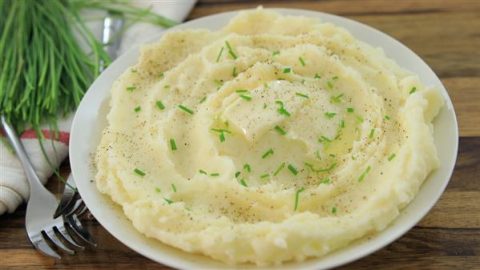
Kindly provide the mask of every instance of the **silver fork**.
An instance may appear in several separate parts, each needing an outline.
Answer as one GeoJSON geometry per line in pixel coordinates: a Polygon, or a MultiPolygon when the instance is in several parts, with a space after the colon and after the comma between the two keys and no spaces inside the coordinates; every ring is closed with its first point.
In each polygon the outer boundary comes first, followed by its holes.
{"type": "Polygon", "coordinates": [[[53,213],[56,208],[58,203],[54,195],[47,190],[42,184],[36,174],[32,164],[29,159],[23,146],[13,128],[7,122],[2,114],[1,122],[6,134],[18,157],[25,172],[30,188],[30,196],[27,204],[25,224],[28,237],[35,248],[46,255],[59,259],[61,258],[57,252],[49,246],[48,241],[52,243],[58,248],[69,254],[74,254],[75,250],[68,247],[63,243],[65,242],[77,249],[84,249],[84,247],[78,244],[69,234],[65,226],[63,217],[53,218],[53,213]]]}

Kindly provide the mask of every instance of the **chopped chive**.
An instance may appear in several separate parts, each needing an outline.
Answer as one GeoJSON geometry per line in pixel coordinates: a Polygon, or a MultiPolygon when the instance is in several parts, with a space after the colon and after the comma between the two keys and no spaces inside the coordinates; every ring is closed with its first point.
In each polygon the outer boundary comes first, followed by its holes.
{"type": "Polygon", "coordinates": [[[206,101],[207,97],[205,96],[199,101],[199,105],[200,104],[206,101]]]}
{"type": "Polygon", "coordinates": [[[343,100],[340,99],[344,96],[344,94],[340,94],[336,96],[332,96],[330,99],[330,103],[339,103],[343,100]]]}
{"type": "Polygon", "coordinates": [[[319,184],[328,184],[326,185],[331,184],[331,179],[327,177],[326,177],[320,181],[319,184]]]}
{"type": "Polygon", "coordinates": [[[222,86],[223,86],[224,83],[223,80],[219,80],[215,79],[214,82],[217,86],[217,90],[218,89],[222,86]]]}
{"type": "Polygon", "coordinates": [[[337,211],[337,209],[334,205],[334,208],[333,206],[331,210],[332,214],[336,215],[337,211]]]}
{"type": "Polygon", "coordinates": [[[336,167],[336,163],[334,163],[327,168],[321,169],[315,169],[312,164],[310,164],[306,162],[304,164],[314,172],[329,172],[335,168],[336,167]]]}
{"type": "Polygon", "coordinates": [[[236,66],[234,66],[232,72],[232,76],[235,77],[238,75],[236,70],[236,66]]]}
{"type": "Polygon", "coordinates": [[[235,174],[235,178],[239,178],[237,177],[242,173],[239,171],[238,170],[235,174]]]}
{"type": "Polygon", "coordinates": [[[291,164],[290,163],[287,167],[290,172],[295,175],[299,174],[298,173],[298,170],[291,164]]]}
{"type": "Polygon", "coordinates": [[[178,104],[178,108],[179,108],[185,112],[191,115],[195,114],[194,113],[192,110],[185,106],[180,104],[179,106],[178,104]]]}
{"type": "Polygon", "coordinates": [[[345,122],[346,121],[342,120],[340,122],[340,126],[339,124],[340,128],[344,128],[345,126],[345,122]]]}
{"type": "Polygon", "coordinates": [[[159,79],[160,78],[163,78],[164,76],[164,72],[162,72],[158,74],[159,79]]]}
{"type": "Polygon", "coordinates": [[[265,102],[263,105],[263,109],[266,109],[267,108],[267,104],[265,102]]]}
{"type": "Polygon", "coordinates": [[[225,43],[227,47],[229,55],[234,59],[237,59],[238,58],[237,55],[236,55],[228,41],[225,41],[225,43]]]}
{"type": "Polygon", "coordinates": [[[169,89],[170,87],[170,85],[166,85],[165,84],[164,89],[169,89]]]}
{"type": "Polygon", "coordinates": [[[324,143],[325,142],[329,143],[333,141],[327,137],[322,135],[318,140],[320,143],[324,143]]]}
{"type": "Polygon", "coordinates": [[[301,93],[297,92],[296,95],[301,97],[309,99],[308,98],[310,97],[308,95],[301,93]]]}
{"type": "Polygon", "coordinates": [[[244,164],[243,169],[247,171],[247,172],[251,172],[251,166],[247,163],[248,164],[244,164]]]}
{"type": "Polygon", "coordinates": [[[326,112],[324,113],[325,117],[329,118],[327,119],[333,119],[331,118],[335,117],[336,113],[330,112],[326,112]]]}
{"type": "Polygon", "coordinates": [[[157,187],[156,186],[155,191],[158,193],[162,192],[161,191],[161,189],[157,187]]]}
{"type": "Polygon", "coordinates": [[[279,108],[277,110],[278,113],[282,115],[290,116],[291,114],[285,109],[284,104],[282,101],[278,100],[274,102],[279,105],[279,108]]]}
{"type": "Polygon", "coordinates": [[[294,211],[296,211],[298,207],[299,197],[300,193],[304,191],[304,188],[303,187],[301,188],[300,189],[296,191],[295,198],[294,211]]]}
{"type": "Polygon", "coordinates": [[[384,119],[389,120],[391,119],[390,116],[386,115],[385,114],[384,119]]]}
{"type": "Polygon", "coordinates": [[[283,73],[290,73],[291,72],[291,68],[284,68],[283,71],[283,73]]]}
{"type": "Polygon", "coordinates": [[[216,62],[220,62],[219,61],[224,49],[223,45],[219,52],[216,59],[216,62]]]}
{"type": "Polygon", "coordinates": [[[331,81],[327,81],[327,85],[328,89],[333,89],[333,83],[331,81]]]}
{"type": "Polygon", "coordinates": [[[210,176],[215,177],[219,176],[221,174],[217,173],[211,173],[210,176]]]}
{"type": "Polygon", "coordinates": [[[126,90],[131,92],[137,88],[134,86],[130,86],[126,88],[126,90]]]}
{"type": "Polygon", "coordinates": [[[301,57],[298,58],[300,63],[301,63],[302,66],[305,66],[306,64],[303,58],[301,57]]]}
{"type": "Polygon", "coordinates": [[[279,126],[277,124],[274,128],[278,133],[282,135],[286,135],[287,132],[279,126]]]}
{"type": "Polygon", "coordinates": [[[175,140],[172,138],[170,140],[170,146],[172,151],[178,150],[177,149],[177,148],[175,140]]]}
{"type": "Polygon", "coordinates": [[[137,70],[134,68],[132,68],[131,71],[133,73],[137,73],[137,70]]]}
{"type": "Polygon", "coordinates": [[[143,171],[137,168],[135,168],[134,171],[134,173],[138,175],[143,177],[144,176],[147,174],[143,171]]]}
{"type": "Polygon", "coordinates": [[[176,186],[173,184],[171,184],[172,190],[175,192],[177,192],[176,186]]]}
{"type": "Polygon", "coordinates": [[[340,78],[337,76],[333,76],[335,77],[332,77],[333,82],[334,81],[340,78]]]}
{"type": "Polygon", "coordinates": [[[416,86],[412,87],[409,93],[410,94],[414,94],[412,93],[416,92],[417,88],[415,87],[416,86]]]}
{"type": "Polygon", "coordinates": [[[273,155],[274,153],[273,149],[271,148],[263,154],[262,157],[264,159],[270,155],[273,155]]]}
{"type": "Polygon", "coordinates": [[[272,52],[272,56],[279,55],[280,53],[281,52],[277,50],[272,52]]]}
{"type": "Polygon", "coordinates": [[[273,176],[276,176],[285,166],[285,162],[283,162],[277,169],[274,173],[273,176]]]}
{"type": "Polygon", "coordinates": [[[172,200],[165,198],[164,199],[168,204],[172,204],[174,202],[172,200]]]}
{"type": "Polygon", "coordinates": [[[392,153],[394,154],[392,154],[388,157],[388,161],[389,161],[393,160],[396,156],[396,154],[392,153]]]}
{"type": "Polygon", "coordinates": [[[207,172],[201,169],[200,168],[199,173],[206,175],[207,175],[207,172]]]}
{"type": "Polygon", "coordinates": [[[134,108],[134,111],[137,112],[141,111],[141,106],[138,106],[134,108]]]}
{"type": "Polygon", "coordinates": [[[367,174],[368,174],[371,169],[371,168],[369,165],[363,173],[362,173],[358,179],[359,182],[362,182],[367,174]]]}
{"type": "Polygon", "coordinates": [[[234,91],[237,93],[246,93],[249,91],[245,89],[238,89],[234,91]]]}
{"type": "Polygon", "coordinates": [[[239,96],[241,96],[239,97],[247,101],[251,101],[252,99],[252,97],[248,95],[244,94],[240,94],[239,96]]]}
{"type": "Polygon", "coordinates": [[[158,109],[163,110],[165,109],[165,107],[163,103],[161,102],[163,101],[158,100],[157,102],[156,100],[156,105],[158,109]]]}
{"type": "Polygon", "coordinates": [[[221,129],[211,128],[211,132],[212,131],[220,133],[227,133],[231,134],[231,131],[230,131],[226,129],[221,129]]]}
{"type": "Polygon", "coordinates": [[[356,119],[358,123],[363,123],[364,121],[363,117],[362,117],[358,115],[357,114],[356,119]]]}
{"type": "Polygon", "coordinates": [[[244,179],[242,179],[239,181],[242,186],[247,187],[248,187],[248,186],[244,179]]]}
{"type": "Polygon", "coordinates": [[[347,107],[347,112],[349,113],[353,113],[354,112],[354,108],[349,107],[348,109],[347,107]]]}
{"type": "Polygon", "coordinates": [[[220,142],[224,142],[225,140],[225,136],[223,132],[219,134],[219,138],[220,142]]]}
{"type": "Polygon", "coordinates": [[[268,173],[264,174],[259,177],[263,179],[266,178],[267,178],[271,175],[268,173]]]}
{"type": "Polygon", "coordinates": [[[372,139],[374,135],[375,130],[376,129],[372,128],[369,134],[369,138],[372,139]]]}
{"type": "Polygon", "coordinates": [[[321,77],[322,76],[318,75],[318,73],[315,73],[314,79],[315,78],[316,79],[320,79],[321,77]]]}

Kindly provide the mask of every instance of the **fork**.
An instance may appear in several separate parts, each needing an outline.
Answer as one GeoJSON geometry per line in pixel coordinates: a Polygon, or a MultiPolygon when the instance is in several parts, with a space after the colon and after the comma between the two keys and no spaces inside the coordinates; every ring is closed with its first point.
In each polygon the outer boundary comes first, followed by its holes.
{"type": "Polygon", "coordinates": [[[27,204],[25,224],[28,237],[34,247],[45,255],[60,259],[60,255],[49,245],[49,241],[61,250],[69,254],[74,255],[75,251],[63,243],[67,243],[77,249],[83,250],[85,248],[78,244],[70,235],[66,228],[63,217],[53,218],[53,213],[56,208],[58,203],[54,195],[47,190],[40,181],[36,174],[32,164],[29,159],[23,146],[14,130],[2,114],[1,122],[8,139],[13,147],[18,157],[25,172],[30,188],[30,196],[27,204]]]}

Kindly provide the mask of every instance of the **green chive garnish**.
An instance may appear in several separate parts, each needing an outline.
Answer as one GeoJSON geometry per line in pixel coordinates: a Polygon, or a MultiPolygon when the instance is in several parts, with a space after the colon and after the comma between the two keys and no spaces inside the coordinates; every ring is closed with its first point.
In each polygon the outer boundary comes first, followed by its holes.
{"type": "Polygon", "coordinates": [[[281,54],[279,53],[281,52],[277,50],[273,52],[272,55],[273,56],[281,54]]]}
{"type": "Polygon", "coordinates": [[[326,117],[329,119],[333,119],[331,118],[335,117],[336,113],[330,112],[325,112],[324,116],[325,114],[325,118],[326,117]]]}
{"type": "Polygon", "coordinates": [[[347,107],[347,112],[352,113],[354,112],[354,108],[349,107],[348,109],[347,107]]]}
{"type": "Polygon", "coordinates": [[[201,169],[200,168],[199,173],[206,175],[207,175],[207,172],[201,169]]]}
{"type": "Polygon", "coordinates": [[[235,178],[239,178],[237,177],[242,173],[239,171],[238,170],[235,174],[235,178]]]}
{"type": "Polygon", "coordinates": [[[211,173],[210,176],[215,177],[219,176],[221,174],[217,173],[211,173]]]}
{"type": "Polygon", "coordinates": [[[248,186],[244,179],[242,179],[239,181],[242,186],[247,187],[248,187],[248,186]]]}
{"type": "Polygon", "coordinates": [[[267,178],[271,175],[268,173],[264,174],[259,177],[263,179],[266,178],[267,178]]]}
{"type": "Polygon", "coordinates": [[[245,163],[243,167],[244,169],[245,170],[248,172],[251,172],[251,166],[247,163],[246,165],[245,163]]]}
{"type": "Polygon", "coordinates": [[[161,191],[161,189],[157,187],[156,186],[155,191],[158,193],[162,192],[161,191]]]}
{"type": "Polygon", "coordinates": [[[310,97],[308,95],[301,93],[297,92],[296,95],[301,97],[309,99],[308,98],[310,97]]]}
{"type": "Polygon", "coordinates": [[[134,108],[134,111],[137,112],[141,111],[141,106],[138,106],[134,108]]]}
{"type": "Polygon", "coordinates": [[[298,207],[299,197],[300,193],[304,191],[304,188],[303,187],[301,188],[300,189],[296,191],[295,198],[294,211],[296,211],[298,207]]]}
{"type": "Polygon", "coordinates": [[[336,96],[332,96],[330,99],[330,103],[339,103],[343,100],[340,99],[344,96],[344,94],[340,94],[336,96]]]}
{"type": "Polygon", "coordinates": [[[345,126],[345,122],[346,121],[342,120],[340,122],[340,126],[339,124],[340,128],[344,128],[345,126]]]}
{"type": "Polygon", "coordinates": [[[298,170],[291,164],[290,163],[287,167],[290,172],[295,175],[299,174],[298,173],[298,170]]]}
{"type": "Polygon", "coordinates": [[[306,64],[303,58],[301,57],[298,58],[300,63],[301,63],[302,66],[305,66],[306,64]]]}
{"type": "Polygon", "coordinates": [[[202,98],[199,102],[200,104],[206,101],[207,97],[206,96],[202,98]]]}
{"type": "Polygon", "coordinates": [[[383,117],[387,120],[390,120],[391,119],[390,116],[386,115],[383,117]]]}
{"type": "Polygon", "coordinates": [[[217,90],[221,87],[222,87],[224,83],[223,80],[219,80],[215,79],[214,82],[217,86],[217,90]]]}
{"type": "Polygon", "coordinates": [[[172,204],[174,202],[172,200],[165,198],[164,199],[168,204],[172,204]]]}
{"type": "Polygon", "coordinates": [[[415,87],[416,86],[412,87],[409,93],[410,94],[414,94],[412,93],[416,92],[417,88],[415,87]]]}
{"type": "Polygon", "coordinates": [[[220,62],[219,61],[224,49],[223,45],[219,52],[216,59],[216,62],[220,62]]]}
{"type": "Polygon", "coordinates": [[[319,184],[330,184],[331,182],[330,178],[326,177],[320,181],[319,184]]]}
{"type": "Polygon", "coordinates": [[[165,107],[163,103],[161,102],[163,101],[158,100],[157,102],[156,100],[156,105],[158,109],[163,110],[165,109],[165,107]]]}
{"type": "Polygon", "coordinates": [[[277,169],[274,173],[273,175],[276,176],[285,166],[285,162],[283,162],[277,169]]]}
{"type": "Polygon", "coordinates": [[[137,88],[134,86],[129,86],[131,87],[127,87],[126,90],[131,92],[137,88]]]}
{"type": "Polygon", "coordinates": [[[235,65],[232,71],[232,76],[235,77],[238,75],[236,69],[235,65]]]}
{"type": "Polygon", "coordinates": [[[274,128],[278,133],[282,135],[286,135],[287,132],[279,126],[277,124],[274,128]]]}
{"type": "Polygon", "coordinates": [[[177,192],[176,186],[173,184],[171,184],[172,190],[175,192],[177,192]]]}
{"type": "Polygon", "coordinates": [[[392,153],[394,154],[392,154],[388,157],[388,161],[389,161],[393,160],[396,156],[396,154],[392,153]]]}
{"type": "Polygon", "coordinates": [[[240,94],[239,96],[241,96],[239,97],[247,101],[251,101],[252,97],[248,95],[244,94],[240,94]]]}
{"type": "Polygon", "coordinates": [[[180,104],[179,106],[178,104],[178,108],[179,108],[185,112],[191,115],[195,114],[194,113],[192,110],[185,106],[180,104]]]}
{"type": "Polygon", "coordinates": [[[164,72],[162,72],[158,74],[159,79],[160,78],[163,78],[164,76],[164,72]]]}
{"type": "Polygon", "coordinates": [[[358,115],[357,114],[356,119],[358,123],[363,123],[364,121],[363,117],[362,117],[358,115]]]}
{"type": "Polygon", "coordinates": [[[371,130],[369,134],[369,138],[372,139],[374,135],[375,129],[374,128],[372,129],[371,130]]]}
{"type": "Polygon", "coordinates": [[[334,214],[334,216],[337,212],[337,208],[336,207],[332,207],[332,211],[331,209],[332,214],[334,214]]]}
{"type": "Polygon", "coordinates": [[[308,167],[314,172],[329,172],[335,168],[336,167],[336,163],[334,163],[327,168],[319,169],[315,169],[312,164],[306,163],[305,161],[304,165],[308,167]]]}
{"type": "Polygon", "coordinates": [[[230,45],[228,41],[225,41],[225,43],[227,47],[229,55],[234,59],[235,59],[239,58],[237,56],[230,45]]]}
{"type": "Polygon", "coordinates": [[[175,140],[172,138],[170,140],[170,146],[172,151],[178,150],[177,149],[177,148],[175,140]]]}
{"type": "Polygon", "coordinates": [[[291,72],[291,68],[284,68],[283,71],[283,73],[290,73],[291,72]]]}
{"type": "Polygon", "coordinates": [[[134,173],[138,175],[143,177],[144,176],[147,174],[143,171],[137,168],[135,168],[134,171],[134,173]]]}
{"type": "Polygon", "coordinates": [[[170,85],[166,85],[165,84],[164,89],[169,89],[170,87],[170,85]]]}
{"type": "Polygon", "coordinates": [[[287,116],[287,117],[291,115],[286,109],[285,110],[284,103],[281,101],[278,100],[274,102],[279,105],[279,109],[278,107],[277,111],[279,114],[287,116]]]}
{"type": "Polygon", "coordinates": [[[264,159],[270,155],[273,155],[274,153],[273,149],[271,148],[263,154],[262,157],[264,159]]]}
{"type": "Polygon", "coordinates": [[[362,182],[367,174],[368,174],[371,169],[371,168],[369,165],[363,173],[362,173],[358,179],[359,182],[362,182]]]}
{"type": "Polygon", "coordinates": [[[316,79],[320,79],[321,78],[320,74],[319,76],[317,72],[314,77],[316,79]]]}
{"type": "Polygon", "coordinates": [[[219,138],[220,142],[224,142],[225,140],[225,136],[223,132],[219,134],[219,138]]]}

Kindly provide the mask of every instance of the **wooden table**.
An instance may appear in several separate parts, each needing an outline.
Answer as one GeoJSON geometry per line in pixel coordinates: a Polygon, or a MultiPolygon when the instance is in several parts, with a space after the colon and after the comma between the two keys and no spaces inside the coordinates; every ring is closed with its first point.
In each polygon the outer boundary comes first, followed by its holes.
{"type": "MultiPolygon", "coordinates": [[[[369,269],[373,268],[406,269],[480,269],[480,0],[424,0],[382,1],[376,0],[300,1],[274,0],[265,2],[234,0],[223,1],[217,0],[201,0],[188,18],[192,19],[220,12],[255,7],[261,3],[266,7],[284,7],[310,9],[341,15],[364,23],[381,30],[404,43],[424,59],[440,77],[447,88],[452,99],[457,113],[461,137],[458,158],[454,173],[446,191],[434,208],[423,220],[403,237],[381,250],[365,258],[345,266],[344,269],[369,269]]],[[[24,233],[24,218],[25,208],[22,207],[14,213],[0,217],[0,268],[19,269],[105,269],[109,268],[122,269],[167,269],[137,254],[116,240],[91,218],[86,220],[99,245],[98,249],[81,252],[75,256],[67,256],[59,262],[38,254],[31,246],[24,233]]],[[[56,178],[52,178],[48,185],[49,189],[58,193],[62,185],[56,178]]],[[[61,168],[64,175],[69,172],[68,162],[61,168]]]]}

